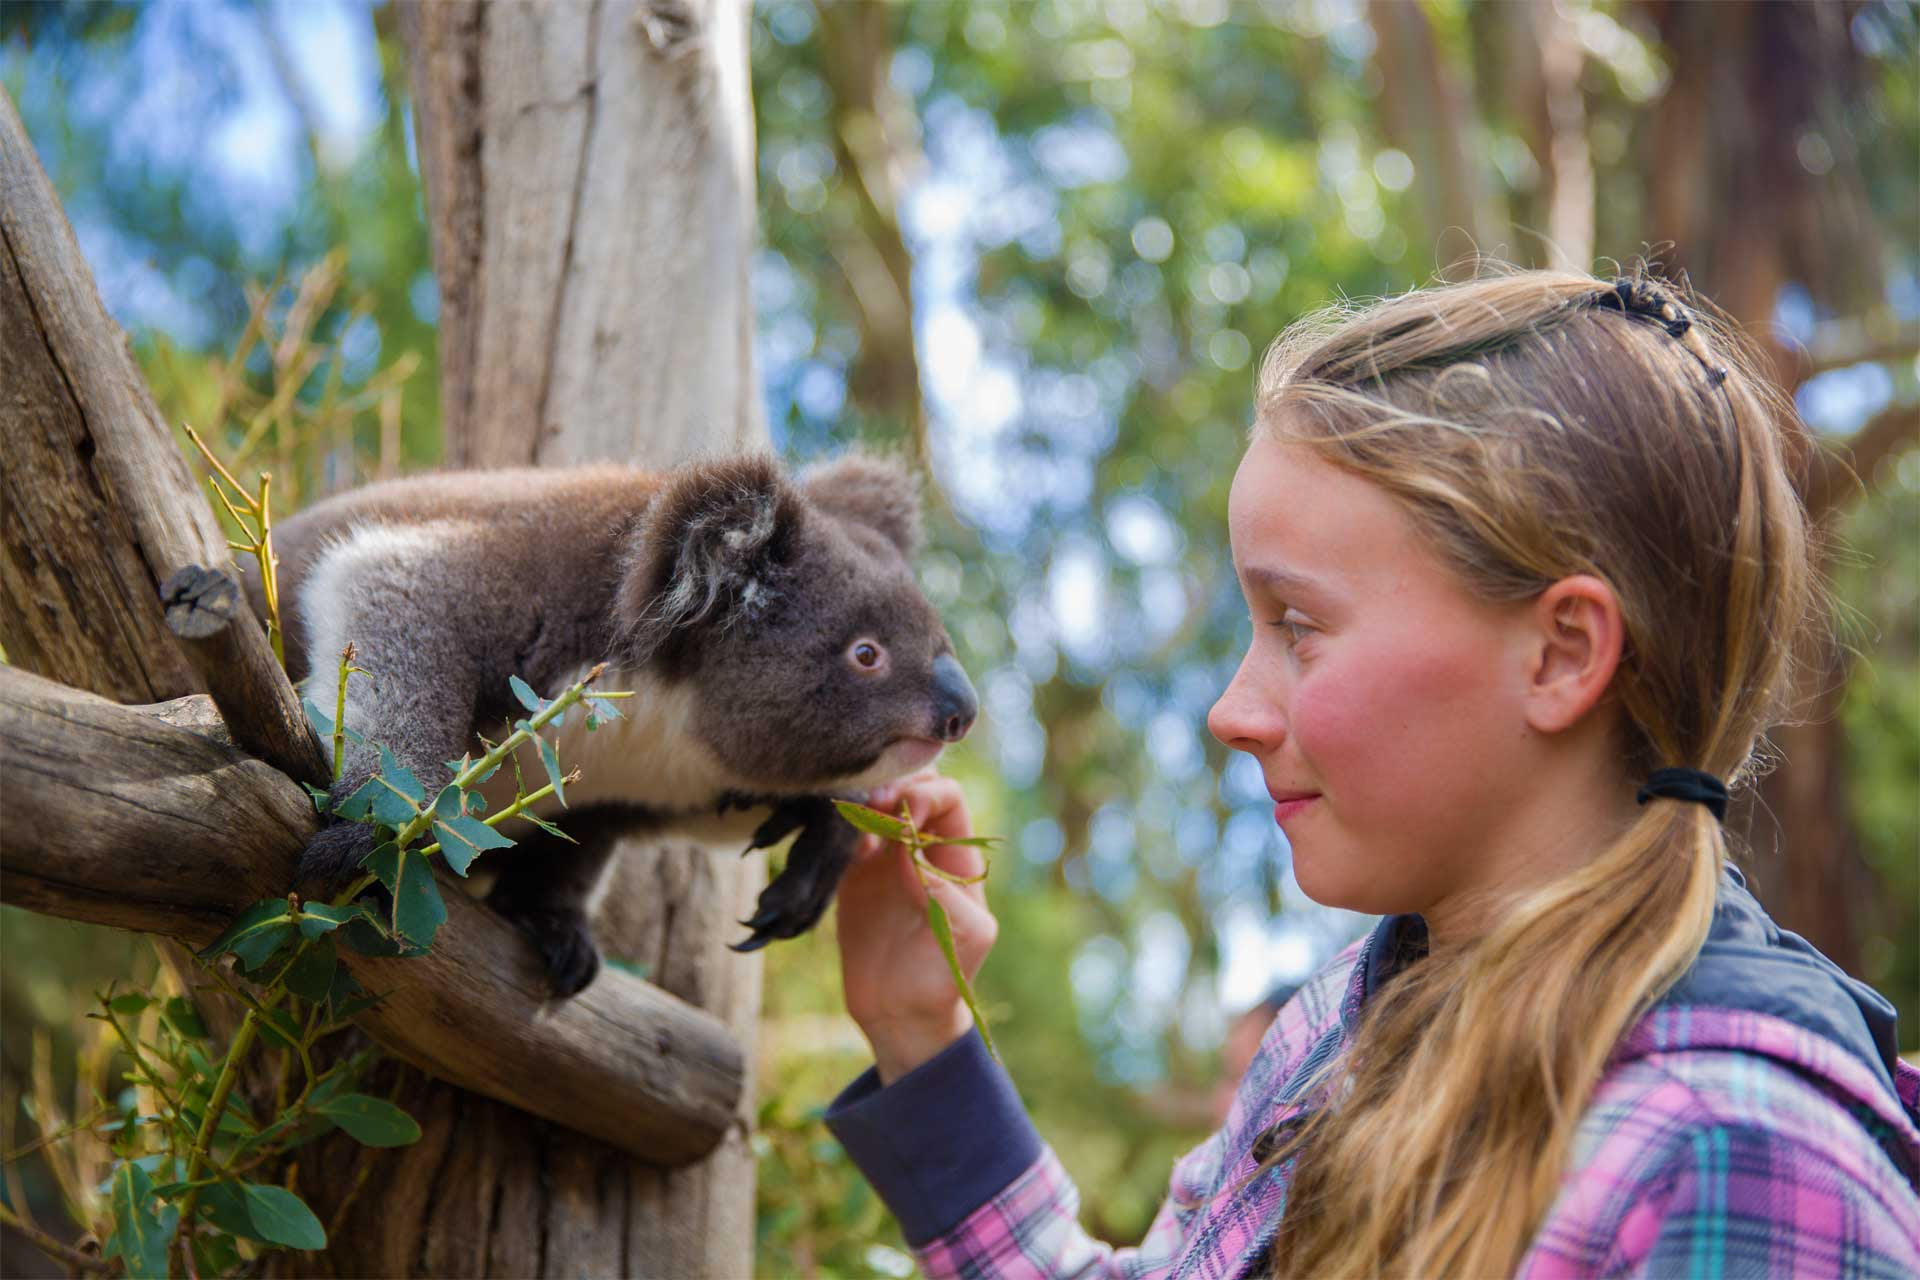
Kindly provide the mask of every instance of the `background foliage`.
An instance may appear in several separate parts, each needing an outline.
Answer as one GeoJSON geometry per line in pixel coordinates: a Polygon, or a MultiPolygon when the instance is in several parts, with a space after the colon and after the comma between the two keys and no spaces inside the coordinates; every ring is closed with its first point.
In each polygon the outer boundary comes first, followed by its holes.
{"type": "MultiPolygon", "coordinates": [[[[1920,25],[1910,4],[1688,5],[1644,1],[1531,7],[1202,0],[816,6],[783,0],[755,7],[752,40],[763,245],[754,274],[766,410],[778,445],[801,461],[862,441],[926,460],[934,537],[922,569],[984,697],[983,724],[950,765],[967,782],[981,829],[1010,837],[990,883],[1003,937],[981,983],[1005,1057],[1042,1126],[1085,1191],[1089,1226],[1118,1241],[1143,1231],[1174,1155],[1202,1133],[1226,1020],[1276,981],[1298,977],[1366,923],[1302,898],[1255,772],[1232,763],[1202,723],[1246,636],[1224,546],[1224,504],[1260,349],[1281,326],[1331,298],[1414,286],[1476,247],[1524,263],[1663,252],[1772,346],[1810,424],[1834,438],[1915,410],[1920,283],[1920,25]]],[[[438,457],[436,311],[402,59],[388,8],[219,3],[8,7],[0,68],[102,285],[170,416],[220,428],[295,501],[438,457]]],[[[1840,520],[1832,572],[1849,659],[1835,665],[1832,821],[1848,907],[1834,949],[1902,1004],[1905,1048],[1920,1030],[1920,456],[1891,448],[1840,520]]],[[[866,1061],[840,1000],[826,931],[770,955],[762,1057],[760,1266],[765,1274],[894,1274],[907,1265],[896,1230],[818,1124],[819,1109],[866,1061]]],[[[8,1151],[30,1138],[33,1065],[69,1087],[84,993],[149,963],[123,939],[6,911],[3,1058],[8,1151]]],[[[43,1173],[29,1160],[7,1166],[8,1203],[49,1204],[43,1173]]],[[[44,1265],[7,1244],[8,1275],[44,1265]]]]}

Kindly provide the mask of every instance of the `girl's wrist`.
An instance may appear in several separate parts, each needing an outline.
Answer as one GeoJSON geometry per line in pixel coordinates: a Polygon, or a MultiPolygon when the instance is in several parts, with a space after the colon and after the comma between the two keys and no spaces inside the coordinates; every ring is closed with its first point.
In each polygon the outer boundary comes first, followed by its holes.
{"type": "Polygon", "coordinates": [[[878,1076],[884,1087],[936,1056],[973,1028],[972,1015],[963,1002],[956,1000],[952,1010],[944,1016],[926,1019],[871,1021],[860,1025],[873,1051],[878,1076]]]}

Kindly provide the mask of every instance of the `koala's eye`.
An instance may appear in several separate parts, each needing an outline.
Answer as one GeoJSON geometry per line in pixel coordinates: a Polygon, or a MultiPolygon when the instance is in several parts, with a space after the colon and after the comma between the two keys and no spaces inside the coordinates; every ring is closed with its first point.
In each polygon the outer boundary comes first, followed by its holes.
{"type": "Polygon", "coordinates": [[[864,673],[877,673],[885,670],[887,660],[886,650],[872,639],[862,638],[855,641],[847,650],[848,659],[856,669],[864,673]]]}

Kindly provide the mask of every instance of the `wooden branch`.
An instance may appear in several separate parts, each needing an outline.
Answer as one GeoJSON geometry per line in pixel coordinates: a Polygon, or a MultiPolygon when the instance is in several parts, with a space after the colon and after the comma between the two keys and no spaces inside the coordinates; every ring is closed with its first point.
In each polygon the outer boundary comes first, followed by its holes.
{"type": "Polygon", "coordinates": [[[1895,404],[1880,411],[1846,439],[1827,446],[1814,454],[1803,496],[1811,521],[1818,522],[1862,492],[1872,492],[1875,474],[1884,461],[1920,443],[1920,405],[1895,404]]]}
{"type": "Polygon", "coordinates": [[[125,337],[104,310],[72,231],[8,96],[0,90],[0,363],[10,385],[0,404],[0,505],[5,507],[5,551],[0,556],[0,639],[14,662],[52,678],[124,701],[154,701],[209,690],[243,745],[294,776],[317,782],[324,772],[323,756],[259,623],[243,610],[217,646],[182,647],[165,628],[159,594],[162,582],[192,563],[236,577],[225,539],[127,348],[125,337]]]}
{"type": "MultiPolygon", "coordinates": [[[[286,892],[298,853],[317,825],[312,806],[300,788],[272,768],[184,725],[212,726],[216,719],[205,696],[144,708],[124,707],[8,667],[0,669],[0,809],[6,813],[6,839],[0,846],[0,900],[38,912],[172,937],[195,947],[206,945],[248,903],[286,892]]],[[[732,1126],[745,1072],[739,1045],[718,1019],[637,978],[610,970],[573,1001],[546,1000],[544,974],[531,950],[508,925],[448,883],[448,917],[429,956],[405,960],[342,955],[359,982],[388,997],[358,1020],[385,1047],[444,1079],[597,1138],[655,1165],[676,1165],[708,1153],[732,1126]]]]}

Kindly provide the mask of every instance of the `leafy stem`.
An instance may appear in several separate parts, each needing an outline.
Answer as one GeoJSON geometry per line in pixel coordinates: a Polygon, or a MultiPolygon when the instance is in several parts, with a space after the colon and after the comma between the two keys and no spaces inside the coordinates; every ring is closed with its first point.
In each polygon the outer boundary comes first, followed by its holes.
{"type": "Polygon", "coordinates": [[[182,424],[183,432],[216,473],[208,479],[212,490],[247,541],[228,541],[231,548],[251,554],[257,562],[267,611],[266,623],[269,637],[276,659],[285,666],[284,642],[279,603],[276,560],[272,548],[271,497],[271,473],[259,472],[258,497],[250,496],[190,425],[182,424]],[[221,486],[221,480],[234,492],[231,499],[221,486]]]}
{"type": "Polygon", "coordinates": [[[959,960],[950,919],[931,889],[934,878],[962,887],[985,881],[988,853],[999,838],[930,836],[920,831],[904,801],[898,819],[862,805],[844,801],[834,801],[837,810],[856,829],[908,847],[925,895],[929,928],[938,943],[961,998],[969,1010],[990,1054],[998,1061],[999,1057],[985,1014],[959,960]],[[930,846],[956,844],[982,849],[983,871],[977,876],[963,877],[934,864],[925,853],[930,846]]]}

